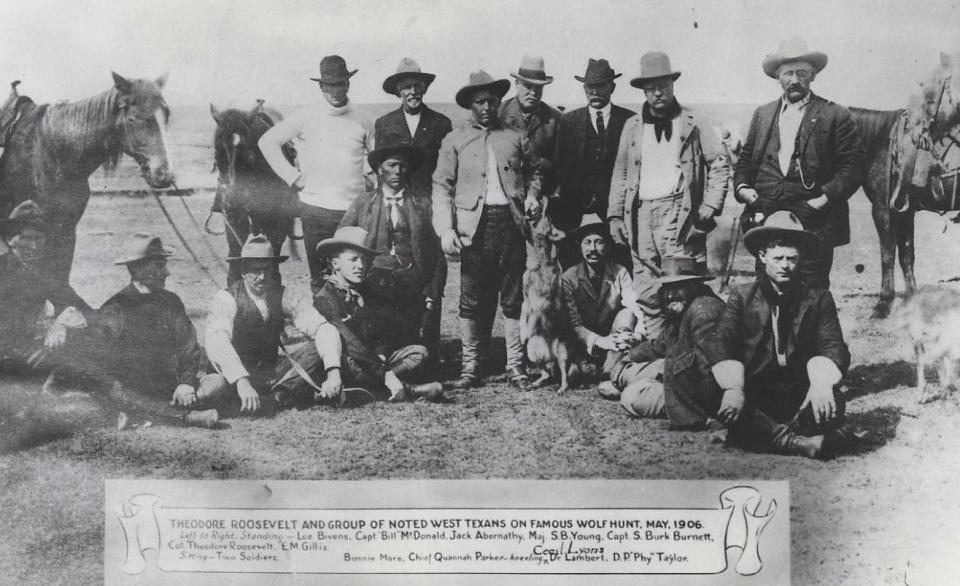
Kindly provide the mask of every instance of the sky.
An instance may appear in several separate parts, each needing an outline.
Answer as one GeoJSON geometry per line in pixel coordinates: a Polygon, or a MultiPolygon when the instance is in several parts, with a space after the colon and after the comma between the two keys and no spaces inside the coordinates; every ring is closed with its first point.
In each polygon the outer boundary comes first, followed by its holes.
{"type": "Polygon", "coordinates": [[[306,104],[321,98],[314,78],[322,55],[338,53],[358,72],[351,82],[350,98],[359,102],[394,101],[381,88],[382,79],[394,72],[401,57],[410,56],[438,77],[427,93],[427,102],[451,102],[471,71],[482,68],[497,78],[509,78],[524,54],[544,56],[547,73],[556,77],[543,96],[548,103],[578,105],[584,101],[581,85],[572,76],[583,74],[588,58],[607,58],[622,75],[613,100],[624,103],[642,101],[642,93],[628,84],[638,73],[641,54],[653,50],[665,51],[682,75],[675,86],[679,101],[695,103],[758,103],[777,98],[780,86],[761,72],[761,60],[787,38],[798,35],[830,58],[827,66],[814,83],[815,92],[845,105],[884,109],[904,106],[918,84],[939,62],[939,52],[960,53],[960,0],[893,1],[889,0],[595,0],[588,2],[509,0],[416,0],[394,1],[342,0],[30,0],[25,2],[5,1],[0,9],[0,81],[22,79],[21,91],[41,103],[80,99],[109,88],[111,69],[126,76],[154,78],[170,72],[164,94],[171,105],[251,106],[257,97],[279,105],[306,104]]]}

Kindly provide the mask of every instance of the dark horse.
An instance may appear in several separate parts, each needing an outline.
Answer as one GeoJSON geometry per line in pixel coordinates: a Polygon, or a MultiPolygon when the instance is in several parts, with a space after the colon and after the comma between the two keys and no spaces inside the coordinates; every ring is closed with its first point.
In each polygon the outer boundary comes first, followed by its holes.
{"type": "MultiPolygon", "coordinates": [[[[916,289],[914,234],[914,214],[921,210],[941,212],[958,210],[958,176],[955,170],[960,167],[960,143],[954,135],[960,120],[960,56],[941,55],[941,65],[923,85],[923,97],[913,102],[907,110],[880,111],[850,108],[867,155],[867,173],[863,188],[872,205],[872,216],[880,239],[882,276],[880,296],[872,315],[882,318],[888,316],[895,295],[894,264],[898,254],[908,296],[916,289]],[[932,144],[932,152],[937,160],[927,185],[921,188],[910,183],[911,177],[901,177],[904,173],[903,165],[891,164],[891,154],[895,160],[905,158],[904,149],[914,129],[921,129],[932,144]],[[891,200],[899,183],[902,187],[906,205],[891,206],[891,200]],[[902,122],[907,133],[898,133],[895,127],[902,122]]],[[[912,164],[906,167],[906,174],[912,173],[912,164]]]]}
{"type": "MultiPolygon", "coordinates": [[[[230,256],[238,256],[245,240],[251,234],[265,234],[273,245],[274,254],[279,254],[284,240],[291,235],[298,204],[297,193],[275,174],[264,158],[258,146],[259,138],[282,118],[278,112],[264,107],[261,99],[252,110],[245,111],[236,109],[221,111],[211,104],[211,113],[217,124],[214,141],[215,151],[215,169],[219,171],[218,192],[214,211],[222,211],[227,225],[226,234],[230,256]]],[[[228,281],[231,284],[240,278],[239,265],[230,262],[228,281]]],[[[292,147],[285,147],[284,152],[291,164],[296,157],[292,147]]],[[[291,252],[296,250],[291,239],[291,252]]]]}
{"type": "Polygon", "coordinates": [[[68,282],[76,241],[76,228],[90,197],[89,176],[101,166],[114,169],[122,153],[126,153],[138,163],[144,179],[153,188],[166,188],[174,182],[170,161],[166,127],[169,111],[161,92],[166,80],[127,79],[113,72],[114,85],[103,93],[75,103],[37,106],[31,99],[17,94],[15,82],[10,98],[0,114],[4,149],[0,161],[0,214],[5,218],[19,202],[33,198],[44,210],[51,224],[48,234],[47,259],[51,276],[68,282]]]}

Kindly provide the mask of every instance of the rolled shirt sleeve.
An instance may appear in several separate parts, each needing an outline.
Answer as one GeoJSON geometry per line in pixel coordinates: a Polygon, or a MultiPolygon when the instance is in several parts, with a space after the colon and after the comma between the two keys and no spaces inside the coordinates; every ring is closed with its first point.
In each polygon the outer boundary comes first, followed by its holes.
{"type": "Polygon", "coordinates": [[[340,366],[342,354],[342,344],[339,332],[335,327],[327,321],[307,299],[296,299],[286,295],[283,300],[283,309],[286,315],[292,319],[294,327],[312,339],[325,368],[340,366]]]}

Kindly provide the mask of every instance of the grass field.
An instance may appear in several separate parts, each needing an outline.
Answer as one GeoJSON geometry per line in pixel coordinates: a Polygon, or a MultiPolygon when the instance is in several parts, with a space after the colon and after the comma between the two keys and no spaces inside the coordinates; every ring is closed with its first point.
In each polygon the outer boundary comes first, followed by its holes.
{"type": "MultiPolygon", "coordinates": [[[[559,398],[547,389],[520,395],[497,374],[483,388],[451,394],[452,404],[376,404],[349,410],[323,408],[283,413],[272,419],[236,419],[220,431],[155,427],[117,433],[88,397],[44,398],[37,393],[41,380],[0,380],[0,438],[9,438],[20,422],[16,414],[30,404],[46,419],[30,443],[0,456],[0,583],[90,584],[102,581],[103,483],[104,478],[305,479],[438,478],[536,478],[739,479],[790,480],[792,560],[794,584],[905,584],[904,573],[941,564],[945,585],[960,566],[953,550],[960,541],[960,512],[954,485],[960,474],[958,408],[956,397],[925,407],[917,418],[902,413],[914,410],[912,355],[894,320],[876,321],[869,318],[879,280],[877,240],[862,195],[852,201],[853,243],[837,252],[834,288],[852,355],[850,420],[872,434],[858,452],[826,462],[743,452],[712,443],[705,433],[668,432],[664,421],[629,420],[617,404],[598,399],[593,389],[576,389],[559,398]]],[[[79,244],[71,282],[96,307],[127,281],[123,268],[110,265],[126,235],[149,228],[174,245],[179,245],[151,197],[95,196],[79,228],[79,244]]],[[[928,283],[957,274],[957,228],[946,229],[935,215],[921,215],[918,221],[918,278],[928,283]]],[[[180,295],[201,332],[207,301],[216,289],[182,251],[171,260],[168,288],[180,295]]],[[[177,222],[204,261],[222,282],[225,245],[220,238],[205,238],[193,226],[180,200],[163,198],[177,222]]],[[[456,375],[459,346],[455,313],[459,265],[453,264],[446,292],[443,321],[445,378],[456,375]]],[[[288,287],[306,287],[306,264],[291,261],[282,266],[288,287]]],[[[184,200],[202,223],[212,194],[203,192],[184,200]]]]}

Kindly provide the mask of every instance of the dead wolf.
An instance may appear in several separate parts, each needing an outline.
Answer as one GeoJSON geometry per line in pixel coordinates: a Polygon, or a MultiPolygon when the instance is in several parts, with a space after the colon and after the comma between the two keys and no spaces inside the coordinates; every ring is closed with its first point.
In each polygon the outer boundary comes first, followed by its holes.
{"type": "Polygon", "coordinates": [[[917,403],[926,403],[941,397],[945,393],[956,388],[958,360],[960,362],[960,291],[941,285],[927,285],[916,290],[903,305],[899,316],[901,326],[906,329],[914,347],[917,371],[917,403]],[[939,360],[940,392],[928,392],[925,371],[926,365],[939,360]]]}

